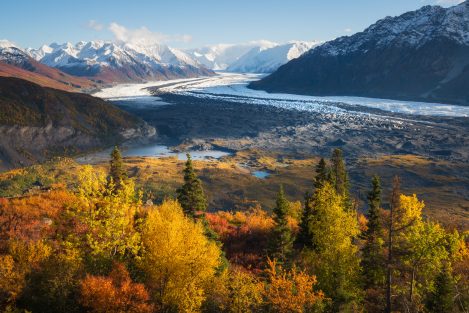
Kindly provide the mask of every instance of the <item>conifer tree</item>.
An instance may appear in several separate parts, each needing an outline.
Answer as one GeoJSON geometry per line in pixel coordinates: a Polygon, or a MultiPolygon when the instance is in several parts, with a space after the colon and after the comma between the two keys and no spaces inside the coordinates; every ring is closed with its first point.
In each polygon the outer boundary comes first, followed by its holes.
{"type": "Polygon", "coordinates": [[[367,213],[368,227],[364,234],[365,244],[363,250],[363,254],[362,265],[364,277],[365,289],[371,288],[376,289],[380,289],[384,286],[385,272],[383,245],[384,241],[381,237],[382,233],[382,225],[380,212],[381,200],[381,193],[382,191],[379,176],[375,175],[372,180],[372,188],[368,194],[369,208],[367,213]]]}
{"type": "Polygon", "coordinates": [[[273,240],[272,245],[272,253],[274,257],[282,261],[286,261],[287,257],[291,254],[293,239],[291,230],[288,224],[289,203],[285,196],[283,186],[280,186],[276,202],[276,206],[273,210],[274,216],[273,218],[275,223],[274,230],[273,240]]]}
{"type": "Polygon", "coordinates": [[[183,209],[185,214],[194,218],[198,217],[197,216],[197,212],[205,211],[207,208],[207,200],[206,200],[202,184],[200,180],[197,176],[193,167],[191,158],[189,154],[187,154],[187,160],[185,165],[184,174],[184,183],[177,191],[177,198],[183,209]]]}
{"type": "Polygon", "coordinates": [[[309,230],[309,223],[314,213],[314,204],[315,194],[317,190],[323,187],[325,183],[329,180],[330,172],[325,160],[322,157],[315,168],[316,175],[313,183],[315,189],[314,194],[306,193],[305,196],[304,208],[302,214],[298,235],[296,239],[296,244],[301,247],[313,248],[313,240],[311,236],[311,232],[309,230]]]}
{"type": "Polygon", "coordinates": [[[392,276],[392,268],[394,260],[393,250],[394,246],[393,243],[395,228],[396,213],[400,208],[400,179],[397,175],[393,179],[393,185],[390,202],[389,219],[387,227],[388,229],[388,243],[387,241],[388,252],[386,264],[386,306],[385,313],[392,313],[392,283],[393,285],[392,276]]]}
{"type": "Polygon", "coordinates": [[[325,161],[324,158],[321,158],[315,169],[316,173],[316,176],[314,182],[314,187],[317,189],[321,188],[328,179],[329,177],[329,170],[325,161]]]}
{"type": "Polygon", "coordinates": [[[351,208],[350,198],[349,191],[349,182],[344,159],[343,154],[341,149],[336,148],[333,151],[331,158],[331,163],[330,180],[336,191],[338,195],[343,197],[347,207],[351,208]]]}
{"type": "Polygon", "coordinates": [[[435,280],[435,290],[430,295],[427,301],[427,305],[428,312],[434,313],[447,312],[453,312],[454,306],[454,281],[449,268],[444,268],[437,276],[435,280]]]}
{"type": "Polygon", "coordinates": [[[111,153],[110,168],[110,178],[114,187],[114,190],[117,190],[121,188],[124,182],[127,178],[127,175],[123,166],[122,156],[120,151],[116,145],[111,153]]]}
{"type": "Polygon", "coordinates": [[[300,248],[312,248],[313,244],[313,239],[309,228],[309,223],[314,213],[314,206],[313,208],[314,198],[309,192],[305,194],[304,206],[299,227],[299,231],[296,239],[295,240],[295,244],[300,248]]]}
{"type": "Polygon", "coordinates": [[[379,234],[382,227],[380,217],[381,196],[382,190],[379,176],[375,175],[372,179],[372,188],[368,194],[367,198],[369,205],[369,209],[367,213],[368,225],[367,235],[369,236],[373,234],[379,234]]]}

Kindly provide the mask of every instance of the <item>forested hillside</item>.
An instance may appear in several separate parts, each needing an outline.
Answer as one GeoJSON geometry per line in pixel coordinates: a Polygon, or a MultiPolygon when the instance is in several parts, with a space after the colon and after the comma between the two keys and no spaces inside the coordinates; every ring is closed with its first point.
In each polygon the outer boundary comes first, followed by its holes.
{"type": "Polygon", "coordinates": [[[250,210],[207,212],[207,192],[189,156],[181,173],[184,182],[173,191],[174,197],[144,193],[136,187],[134,179],[129,178],[129,167],[116,147],[107,167],[81,165],[65,160],[3,174],[0,187],[5,190],[20,186],[35,172],[45,181],[20,196],[0,199],[0,307],[8,312],[188,312],[465,312],[469,304],[467,233],[444,227],[436,220],[426,217],[425,203],[414,195],[402,195],[400,178],[396,176],[391,185],[382,184],[378,176],[370,177],[368,203],[361,206],[352,193],[345,162],[341,150],[335,148],[330,159],[320,159],[310,180],[314,187],[301,199],[290,199],[280,184],[272,212],[255,205],[250,210]],[[49,176],[56,169],[63,174],[49,176]]]}

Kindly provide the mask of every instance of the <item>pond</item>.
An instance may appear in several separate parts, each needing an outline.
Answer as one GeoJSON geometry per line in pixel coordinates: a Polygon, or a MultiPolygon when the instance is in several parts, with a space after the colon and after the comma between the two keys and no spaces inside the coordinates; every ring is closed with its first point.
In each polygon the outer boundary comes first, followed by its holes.
{"type": "MultiPolygon", "coordinates": [[[[167,146],[159,144],[153,144],[151,145],[147,145],[134,147],[124,148],[121,151],[123,157],[152,157],[156,158],[171,157],[176,157],[180,160],[187,160],[186,153],[189,152],[193,160],[199,160],[218,159],[232,154],[228,152],[219,150],[190,150],[186,152],[172,152],[167,146]]],[[[93,153],[76,158],[77,162],[84,164],[95,164],[100,162],[104,162],[110,159],[110,154],[113,148],[110,148],[103,151],[93,153]]]]}
{"type": "MultiPolygon", "coordinates": [[[[163,145],[152,145],[148,146],[144,146],[127,149],[121,152],[124,157],[155,157],[157,158],[173,156],[177,156],[179,160],[186,160],[186,152],[174,152],[168,149],[168,147],[163,145]]],[[[231,154],[225,151],[217,150],[191,150],[187,152],[189,152],[193,160],[203,160],[211,158],[218,159],[224,156],[227,156],[231,154]]]]}
{"type": "Polygon", "coordinates": [[[252,175],[260,179],[265,179],[270,176],[270,173],[266,171],[256,171],[252,172],[252,175]]]}

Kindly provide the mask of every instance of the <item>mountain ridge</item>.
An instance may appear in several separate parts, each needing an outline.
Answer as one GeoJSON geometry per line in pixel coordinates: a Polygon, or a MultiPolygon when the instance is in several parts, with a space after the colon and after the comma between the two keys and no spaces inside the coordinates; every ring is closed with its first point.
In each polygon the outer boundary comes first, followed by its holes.
{"type": "Polygon", "coordinates": [[[405,13],[396,17],[385,17],[358,34],[327,42],[282,66],[275,72],[259,81],[250,84],[251,88],[275,92],[295,93],[321,96],[338,95],[357,96],[433,102],[448,102],[456,104],[469,105],[469,92],[466,87],[469,83],[469,1],[446,9],[439,6],[425,6],[418,10],[405,13]]]}
{"type": "Polygon", "coordinates": [[[147,46],[124,43],[117,43],[105,41],[80,41],[74,45],[70,43],[45,45],[38,49],[26,49],[27,53],[38,61],[72,75],[86,77],[102,82],[132,82],[201,76],[209,76],[214,74],[211,70],[207,69],[182,51],[163,45],[155,44],[147,46]]]}
{"type": "Polygon", "coordinates": [[[27,80],[45,87],[49,87],[66,91],[91,90],[99,87],[96,83],[84,78],[76,77],[65,73],[61,71],[38,62],[32,58],[25,52],[9,41],[1,40],[0,43],[0,77],[14,77],[27,80]]]}
{"type": "Polygon", "coordinates": [[[200,48],[184,50],[207,67],[216,70],[226,70],[232,63],[237,61],[244,55],[254,48],[265,49],[275,47],[277,43],[265,40],[261,40],[255,41],[237,44],[224,44],[208,45],[200,48]]]}

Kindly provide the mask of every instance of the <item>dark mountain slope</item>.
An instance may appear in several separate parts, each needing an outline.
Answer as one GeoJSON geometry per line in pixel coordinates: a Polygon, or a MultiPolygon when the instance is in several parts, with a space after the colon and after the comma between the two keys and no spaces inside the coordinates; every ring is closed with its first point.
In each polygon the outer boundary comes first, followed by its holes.
{"type": "Polygon", "coordinates": [[[0,169],[9,168],[41,161],[56,155],[66,155],[73,154],[118,143],[130,138],[153,135],[154,130],[138,119],[103,100],[84,94],[67,92],[43,87],[24,80],[0,77],[0,169]]]}
{"type": "Polygon", "coordinates": [[[281,67],[273,74],[257,82],[253,82],[250,87],[269,91],[317,95],[346,95],[437,102],[445,102],[465,105],[469,105],[469,1],[447,9],[437,6],[428,6],[416,11],[406,13],[398,17],[388,17],[371,26],[363,32],[347,37],[342,37],[318,47],[281,67]]]}

